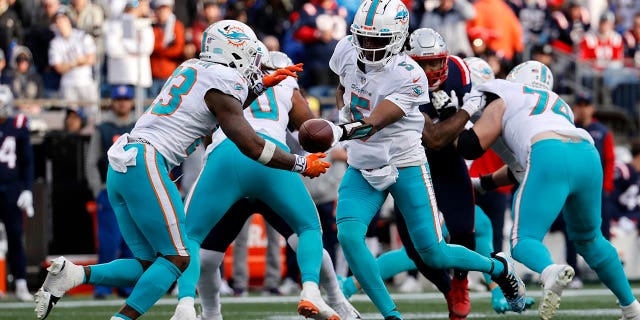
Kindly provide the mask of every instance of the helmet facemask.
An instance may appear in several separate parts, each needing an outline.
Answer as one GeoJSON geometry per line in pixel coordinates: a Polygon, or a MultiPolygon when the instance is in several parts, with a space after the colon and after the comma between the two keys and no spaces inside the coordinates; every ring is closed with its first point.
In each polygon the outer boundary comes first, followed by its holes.
{"type": "Polygon", "coordinates": [[[433,91],[440,87],[448,77],[448,55],[444,54],[445,55],[440,55],[428,57],[413,57],[416,62],[421,66],[425,73],[428,79],[429,86],[429,90],[433,91]]]}
{"type": "Polygon", "coordinates": [[[367,32],[361,32],[352,28],[352,41],[358,52],[358,60],[368,65],[374,66],[378,66],[386,64],[390,60],[392,56],[399,53],[405,38],[403,34],[397,33],[376,33],[375,35],[367,34],[367,32]]]}

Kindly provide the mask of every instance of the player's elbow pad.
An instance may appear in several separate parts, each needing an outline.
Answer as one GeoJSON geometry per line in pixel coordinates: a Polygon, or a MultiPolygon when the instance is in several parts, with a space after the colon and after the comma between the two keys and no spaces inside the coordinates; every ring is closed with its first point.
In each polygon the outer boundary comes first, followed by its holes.
{"type": "Polygon", "coordinates": [[[457,147],[458,152],[466,159],[470,160],[474,160],[478,158],[483,155],[485,151],[482,147],[476,134],[473,128],[466,130],[462,131],[458,138],[457,147]]]}

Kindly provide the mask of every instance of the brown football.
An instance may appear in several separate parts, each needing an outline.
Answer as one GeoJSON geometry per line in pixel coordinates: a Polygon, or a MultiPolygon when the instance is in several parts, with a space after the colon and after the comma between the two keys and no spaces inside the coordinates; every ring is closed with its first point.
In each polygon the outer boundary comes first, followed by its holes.
{"type": "Polygon", "coordinates": [[[314,153],[317,152],[323,152],[327,150],[332,146],[333,140],[333,130],[329,123],[321,119],[309,119],[302,124],[299,129],[299,141],[304,150],[314,153]]]}

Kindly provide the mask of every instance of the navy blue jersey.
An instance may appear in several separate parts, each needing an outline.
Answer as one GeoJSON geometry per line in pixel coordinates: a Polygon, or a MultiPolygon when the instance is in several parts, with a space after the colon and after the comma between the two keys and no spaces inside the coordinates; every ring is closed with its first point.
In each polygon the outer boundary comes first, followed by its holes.
{"type": "MultiPolygon", "coordinates": [[[[451,91],[455,91],[459,102],[459,106],[462,106],[463,96],[470,91],[472,86],[470,77],[471,73],[468,67],[462,58],[454,55],[449,55],[447,60],[448,70],[448,75],[446,79],[437,90],[442,90],[450,95],[451,91]]],[[[428,114],[432,120],[443,120],[445,119],[440,119],[431,102],[420,106],[420,111],[428,114]]],[[[432,92],[430,92],[430,98],[431,96],[432,92]]]]}
{"type": "Polygon", "coordinates": [[[33,152],[30,140],[29,131],[27,127],[27,118],[21,114],[14,117],[7,118],[4,122],[0,123],[0,184],[10,184],[17,185],[24,190],[26,189],[31,190],[34,178],[34,169],[33,152]]]}
{"type": "Polygon", "coordinates": [[[612,197],[616,203],[616,213],[613,218],[619,218],[623,216],[631,218],[640,218],[640,176],[631,164],[616,161],[614,179],[615,188],[612,197]]]}

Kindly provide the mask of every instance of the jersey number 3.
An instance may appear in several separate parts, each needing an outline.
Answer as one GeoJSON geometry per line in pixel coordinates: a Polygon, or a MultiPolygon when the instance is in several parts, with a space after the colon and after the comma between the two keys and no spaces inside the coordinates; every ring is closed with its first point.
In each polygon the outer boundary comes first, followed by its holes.
{"type": "Polygon", "coordinates": [[[195,83],[197,78],[197,71],[192,68],[179,67],[174,72],[170,78],[165,83],[159,95],[151,106],[150,113],[161,116],[167,116],[173,114],[179,107],[182,102],[184,95],[188,94],[195,83]],[[168,86],[170,86],[170,90],[166,91],[168,86]]]}
{"type": "Polygon", "coordinates": [[[15,168],[16,164],[17,157],[16,152],[16,142],[15,137],[11,136],[7,136],[0,147],[0,163],[6,163],[8,168],[11,169],[15,168]]]}
{"type": "MultiPolygon", "coordinates": [[[[549,95],[547,91],[534,89],[526,86],[525,85],[524,90],[524,94],[538,94],[539,96],[538,102],[535,107],[531,110],[530,116],[538,115],[543,113],[547,108],[549,101],[549,95]]],[[[570,107],[568,106],[566,102],[559,97],[557,97],[550,110],[555,113],[562,116],[566,119],[573,124],[573,122],[569,114],[570,107]]]]}

